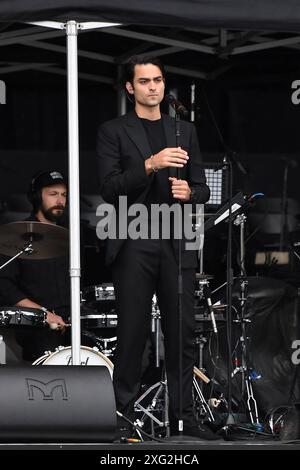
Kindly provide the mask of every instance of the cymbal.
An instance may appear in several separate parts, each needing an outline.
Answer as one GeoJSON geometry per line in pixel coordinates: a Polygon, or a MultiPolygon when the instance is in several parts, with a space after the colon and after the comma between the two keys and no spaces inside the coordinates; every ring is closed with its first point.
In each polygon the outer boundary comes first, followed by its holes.
{"type": "Polygon", "coordinates": [[[35,221],[22,221],[0,225],[0,253],[11,257],[16,255],[19,251],[23,249],[27,242],[31,242],[33,250],[32,254],[23,253],[19,258],[26,259],[33,259],[38,260],[58,257],[66,255],[68,253],[69,231],[62,227],[53,224],[49,224],[35,221]]]}

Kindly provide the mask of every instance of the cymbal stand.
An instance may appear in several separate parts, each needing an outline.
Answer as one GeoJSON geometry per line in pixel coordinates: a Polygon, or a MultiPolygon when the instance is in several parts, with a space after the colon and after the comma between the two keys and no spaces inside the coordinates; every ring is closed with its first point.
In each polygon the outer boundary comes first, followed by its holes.
{"type": "Polygon", "coordinates": [[[202,386],[203,382],[207,384],[210,382],[210,379],[203,373],[201,369],[194,366],[193,375],[193,404],[196,415],[199,420],[206,418],[211,422],[215,421],[213,414],[209,406],[204,397],[202,390],[202,386]]]}
{"type": "Polygon", "coordinates": [[[200,275],[196,274],[197,284],[198,282],[198,287],[195,292],[195,295],[199,297],[199,300],[205,299],[208,306],[209,312],[211,319],[213,330],[214,333],[217,334],[217,328],[214,311],[211,298],[211,293],[209,285],[209,279],[203,275],[204,277],[202,278],[201,272],[200,275]]]}
{"type": "Polygon", "coordinates": [[[151,331],[155,338],[155,367],[159,369],[160,363],[160,337],[161,329],[160,324],[161,318],[157,300],[155,293],[152,300],[152,310],[151,314],[152,318],[151,325],[151,331]]]}
{"type": "MultiPolygon", "coordinates": [[[[150,418],[151,422],[151,433],[154,438],[155,434],[155,423],[160,429],[166,428],[166,437],[170,435],[169,428],[169,417],[168,413],[169,405],[168,388],[166,374],[164,371],[162,380],[149,387],[137,400],[134,405],[135,411],[142,411],[143,413],[142,417],[136,420],[136,424],[142,429],[147,418],[150,418]],[[144,405],[144,402],[150,394],[154,394],[149,405],[144,405]],[[160,419],[154,415],[155,410],[162,413],[162,419],[160,419]]],[[[200,385],[202,382],[209,383],[210,379],[198,368],[195,365],[193,373],[193,402],[195,410],[201,417],[207,417],[208,420],[213,422],[214,418],[212,412],[203,395],[200,385]]],[[[159,343],[160,339],[160,324],[161,320],[160,311],[157,302],[156,296],[154,294],[152,304],[152,326],[151,330],[155,338],[155,359],[156,367],[159,367],[160,355],[159,343]]]]}
{"type": "Polygon", "coordinates": [[[235,368],[230,375],[232,379],[237,373],[241,373],[242,387],[242,394],[246,391],[247,400],[246,403],[252,425],[253,424],[259,425],[257,403],[253,393],[252,381],[261,377],[257,373],[253,374],[247,363],[248,355],[248,339],[246,329],[247,324],[251,323],[251,320],[245,318],[246,306],[248,290],[248,282],[246,278],[245,263],[245,249],[244,236],[246,217],[243,213],[237,216],[234,221],[234,225],[235,225],[240,227],[240,298],[239,296],[240,308],[238,318],[235,322],[240,324],[241,328],[241,334],[239,340],[241,347],[241,359],[240,364],[237,357],[235,359],[235,368]]]}
{"type": "MultiPolygon", "coordinates": [[[[195,343],[197,347],[198,345],[198,368],[203,372],[204,372],[203,361],[203,353],[204,347],[207,342],[207,339],[202,333],[198,332],[200,333],[196,336],[195,343]]],[[[201,385],[201,390],[202,388],[202,383],[201,385]]]]}
{"type": "MultiPolygon", "coordinates": [[[[166,373],[164,370],[164,376],[162,380],[149,387],[138,399],[135,403],[134,406],[135,411],[142,411],[143,413],[142,417],[136,420],[137,425],[141,428],[143,427],[147,418],[150,418],[151,422],[151,433],[154,438],[155,432],[154,424],[158,425],[161,428],[165,428],[167,438],[169,435],[169,417],[168,413],[169,403],[166,373]],[[144,405],[144,400],[153,393],[154,394],[151,400],[150,404],[144,405]],[[153,413],[157,410],[162,413],[162,419],[160,419],[153,413]]],[[[160,366],[160,345],[161,317],[156,295],[154,295],[152,301],[152,310],[151,314],[152,318],[151,327],[151,332],[154,333],[155,343],[155,364],[157,368],[160,366]]]]}
{"type": "MultiPolygon", "coordinates": [[[[210,421],[215,421],[214,417],[209,406],[206,401],[203,394],[203,383],[208,383],[211,381],[204,375],[203,360],[203,351],[207,338],[201,333],[195,338],[195,344],[198,345],[198,364],[199,368],[194,367],[193,384],[193,402],[196,414],[199,419],[205,416],[210,421]]],[[[210,310],[209,300],[207,301],[206,293],[206,289],[209,284],[209,280],[207,278],[201,279],[202,274],[200,273],[197,280],[198,285],[195,291],[195,296],[201,300],[206,299],[210,310]]],[[[211,317],[213,325],[216,327],[214,313],[211,317]]]]}
{"type": "Polygon", "coordinates": [[[31,242],[29,242],[24,245],[23,249],[18,252],[15,256],[11,257],[8,261],[4,263],[0,266],[0,270],[2,269],[13,261],[19,257],[24,253],[30,255],[34,250],[31,242]]]}

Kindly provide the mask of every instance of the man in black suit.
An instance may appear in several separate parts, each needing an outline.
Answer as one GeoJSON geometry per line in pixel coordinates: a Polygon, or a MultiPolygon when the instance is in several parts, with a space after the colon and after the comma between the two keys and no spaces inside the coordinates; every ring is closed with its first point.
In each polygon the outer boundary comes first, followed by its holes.
{"type": "MultiPolygon", "coordinates": [[[[126,64],[125,86],[128,94],[134,98],[135,109],[124,116],[102,124],[98,133],[97,148],[101,193],[105,201],[114,205],[118,211],[120,195],[127,197],[128,207],[141,202],[149,211],[154,204],[165,204],[169,206],[177,202],[181,208],[186,203],[205,203],[209,197],[209,191],[200,162],[200,153],[195,128],[189,123],[181,121],[181,146],[176,148],[175,120],[160,112],[160,104],[164,97],[165,77],[163,66],[158,58],[134,56],[126,64]],[[180,169],[180,179],[175,177],[177,169],[180,169]]],[[[111,265],[118,309],[117,351],[115,356],[114,381],[117,409],[130,419],[134,420],[134,404],[139,392],[143,352],[150,329],[152,295],[156,292],[161,313],[170,406],[169,411],[171,433],[176,434],[178,430],[179,409],[178,304],[178,242],[175,238],[173,229],[167,240],[161,227],[158,238],[137,239],[118,237],[107,241],[107,263],[111,265]]],[[[197,263],[196,252],[187,250],[183,239],[182,248],[182,273],[183,303],[182,338],[183,344],[182,367],[182,415],[185,434],[207,439],[215,438],[211,432],[195,421],[192,409],[192,383],[194,359],[194,282],[197,263]]],[[[143,222],[151,228],[156,222],[150,214],[143,222]]],[[[117,216],[120,228],[127,214],[119,212],[117,216]]]]}

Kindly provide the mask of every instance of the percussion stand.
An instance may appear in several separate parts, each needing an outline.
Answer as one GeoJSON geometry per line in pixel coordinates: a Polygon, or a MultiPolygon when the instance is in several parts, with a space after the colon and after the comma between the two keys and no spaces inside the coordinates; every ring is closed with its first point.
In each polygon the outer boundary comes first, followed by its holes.
{"type": "MultiPolygon", "coordinates": [[[[195,343],[198,348],[198,366],[199,370],[204,371],[203,364],[203,353],[204,347],[207,342],[207,339],[202,333],[198,332],[200,333],[196,336],[195,343]]],[[[201,385],[201,390],[202,388],[202,383],[201,385]]]]}
{"type": "MultiPolygon", "coordinates": [[[[169,418],[168,413],[169,403],[166,373],[164,370],[164,379],[151,386],[139,397],[134,406],[136,411],[142,411],[144,416],[136,421],[137,425],[141,428],[143,427],[147,417],[151,419],[151,433],[153,437],[155,432],[154,427],[154,422],[161,428],[165,427],[167,436],[169,436],[169,418]],[[163,414],[163,421],[159,420],[153,413],[162,395],[163,395],[163,401],[164,405],[163,414]],[[143,400],[151,393],[156,390],[150,404],[146,409],[143,405],[143,400]]],[[[155,367],[159,369],[160,363],[160,346],[161,318],[156,296],[154,296],[152,303],[152,310],[151,314],[152,318],[151,325],[151,331],[154,335],[155,341],[155,367]]]]}
{"type": "MultiPolygon", "coordinates": [[[[194,367],[193,384],[193,396],[194,406],[199,410],[199,414],[207,417],[209,421],[215,421],[212,412],[205,399],[203,393],[203,382],[207,384],[211,381],[203,374],[203,351],[207,338],[201,333],[195,338],[195,344],[198,345],[198,362],[199,368],[194,367]]],[[[216,323],[212,304],[210,296],[209,283],[209,279],[201,272],[196,274],[197,283],[198,285],[195,292],[195,296],[201,300],[205,299],[208,305],[211,316],[211,319],[214,333],[217,333],[216,323]]],[[[202,271],[201,266],[199,271],[202,271]]]]}
{"type": "MultiPolygon", "coordinates": [[[[34,251],[31,242],[27,242],[24,246],[22,250],[20,250],[17,254],[1,265],[0,266],[0,270],[2,269],[19,257],[24,253],[28,254],[29,255],[34,251]]],[[[2,336],[0,336],[0,364],[5,364],[6,362],[5,356],[6,352],[6,348],[4,340],[2,336]]],[[[0,325],[1,327],[1,322],[0,325]]]]}
{"type": "Polygon", "coordinates": [[[19,251],[16,255],[12,257],[7,261],[0,266],[0,270],[2,269],[20,256],[25,253],[28,255],[30,255],[34,250],[31,242],[29,242],[24,245],[23,249],[19,251]]]}
{"type": "Polygon", "coordinates": [[[257,404],[253,392],[252,381],[260,377],[257,374],[253,375],[248,365],[248,339],[246,329],[247,324],[251,323],[251,320],[245,318],[248,282],[246,278],[245,263],[245,249],[244,236],[246,217],[243,213],[237,216],[234,221],[234,225],[239,226],[240,230],[240,295],[239,299],[240,305],[240,313],[237,320],[233,322],[239,323],[241,328],[241,334],[239,340],[241,348],[241,359],[240,364],[236,356],[235,363],[235,368],[230,375],[232,379],[237,373],[241,373],[242,387],[242,393],[243,395],[246,389],[247,401],[247,408],[250,418],[252,424],[259,424],[257,404]]]}

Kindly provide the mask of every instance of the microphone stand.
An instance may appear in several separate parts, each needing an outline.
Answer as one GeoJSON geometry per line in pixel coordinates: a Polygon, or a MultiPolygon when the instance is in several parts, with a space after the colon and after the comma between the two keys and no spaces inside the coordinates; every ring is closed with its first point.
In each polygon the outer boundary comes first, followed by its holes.
{"type": "MultiPolygon", "coordinates": [[[[184,439],[183,430],[183,376],[182,378],[183,370],[183,354],[182,337],[183,333],[182,328],[182,297],[183,293],[182,270],[182,255],[181,250],[182,246],[182,228],[181,226],[177,228],[181,231],[177,232],[181,233],[181,237],[178,238],[178,333],[179,337],[178,352],[179,355],[178,360],[178,436],[172,436],[168,439],[175,442],[179,441],[190,440],[189,438],[184,439]]],[[[175,105],[174,107],[175,113],[175,129],[176,147],[180,147],[180,112],[175,105]]],[[[176,168],[176,176],[179,180],[181,176],[180,168],[176,168]]],[[[177,221],[180,225],[180,216],[177,221]]],[[[177,204],[181,204],[180,200],[177,204]]]]}
{"type": "Polygon", "coordinates": [[[280,245],[279,250],[282,251],[286,249],[287,243],[287,236],[288,232],[287,221],[287,185],[288,175],[289,165],[290,165],[289,161],[286,161],[284,166],[283,185],[282,192],[281,207],[280,230],[280,245]]]}
{"type": "Polygon", "coordinates": [[[226,295],[226,318],[228,349],[228,366],[227,370],[228,392],[228,415],[226,421],[226,425],[233,424],[235,423],[234,417],[232,411],[232,361],[231,357],[232,341],[232,288],[233,282],[232,259],[232,207],[233,185],[232,163],[226,154],[225,155],[223,161],[225,170],[227,168],[228,175],[229,201],[228,233],[227,257],[226,276],[227,274],[226,295]]]}
{"type": "MultiPolygon", "coordinates": [[[[183,293],[182,272],[182,236],[178,240],[178,324],[179,346],[179,364],[178,373],[179,377],[178,384],[178,393],[179,401],[178,405],[179,409],[178,414],[178,427],[179,437],[182,437],[183,433],[183,382],[182,378],[183,368],[183,362],[182,358],[183,354],[182,339],[182,297],[183,293]]],[[[175,107],[175,125],[176,143],[176,147],[180,147],[180,115],[177,109],[175,107]]],[[[177,179],[180,179],[181,175],[180,168],[177,168],[177,179]]],[[[180,218],[178,218],[179,224],[180,222],[180,218]]],[[[182,226],[177,228],[182,229],[182,226]]],[[[182,204],[179,202],[180,206],[182,204]]]]}
{"type": "Polygon", "coordinates": [[[234,417],[232,411],[232,385],[231,381],[232,367],[231,353],[232,345],[232,288],[233,282],[232,259],[232,207],[233,185],[233,164],[235,164],[242,174],[247,175],[248,171],[239,160],[236,153],[232,151],[226,143],[217,122],[208,100],[205,91],[203,94],[207,107],[220,142],[225,152],[223,159],[223,168],[227,169],[228,175],[229,199],[228,237],[227,254],[227,261],[226,274],[227,278],[226,291],[226,306],[227,328],[228,354],[228,367],[227,371],[228,389],[228,414],[226,422],[226,425],[235,423],[234,417]]]}

